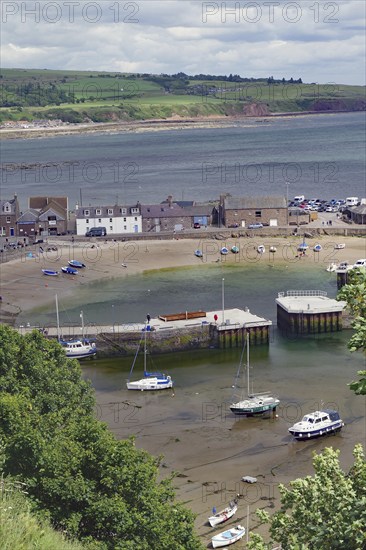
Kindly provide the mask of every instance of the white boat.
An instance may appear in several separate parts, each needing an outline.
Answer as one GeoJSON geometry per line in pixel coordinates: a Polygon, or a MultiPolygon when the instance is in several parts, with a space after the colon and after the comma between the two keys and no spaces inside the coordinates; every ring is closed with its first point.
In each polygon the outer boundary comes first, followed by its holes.
{"type": "Polygon", "coordinates": [[[227,247],[223,246],[225,247],[222,247],[220,251],[221,255],[227,255],[229,251],[227,247]]]}
{"type": "Polygon", "coordinates": [[[265,252],[265,246],[263,245],[259,245],[257,248],[257,252],[260,254],[264,254],[265,252]]]}
{"type": "Polygon", "coordinates": [[[330,263],[326,269],[327,272],[334,272],[338,269],[338,265],[337,264],[333,262],[334,263],[330,263]]]}
{"type": "Polygon", "coordinates": [[[214,515],[209,517],[208,520],[211,526],[211,527],[215,527],[217,525],[225,522],[232,517],[236,513],[238,508],[237,502],[236,498],[235,500],[229,502],[229,505],[224,509],[214,515]]]}
{"type": "Polygon", "coordinates": [[[346,243],[339,243],[335,245],[334,248],[335,250],[344,249],[346,245],[344,244],[346,243]]]}
{"type": "MultiPolygon", "coordinates": [[[[173,383],[171,376],[158,372],[149,372],[147,369],[147,333],[151,327],[145,321],[144,334],[144,349],[143,360],[144,376],[141,380],[132,381],[128,380],[126,385],[128,390],[151,391],[168,389],[173,387],[173,383]]],[[[135,355],[130,372],[130,377],[134,369],[141,345],[141,340],[140,342],[135,355]]]]}
{"type": "MultiPolygon", "coordinates": [[[[277,406],[280,404],[280,400],[269,392],[264,392],[257,394],[250,393],[250,376],[249,353],[249,334],[247,334],[246,342],[247,354],[247,362],[246,366],[247,374],[247,396],[242,398],[238,401],[231,404],[230,409],[235,415],[242,416],[253,416],[275,411],[277,406]]],[[[243,348],[236,378],[237,382],[241,376],[243,355],[245,345],[243,348]]],[[[233,386],[236,387],[237,383],[233,386]]]]}
{"type": "Polygon", "coordinates": [[[225,547],[229,545],[233,544],[238,541],[244,536],[245,532],[245,528],[240,525],[235,526],[237,527],[233,527],[212,537],[211,541],[213,548],[225,547]]]}
{"type": "Polygon", "coordinates": [[[321,245],[317,243],[317,244],[314,245],[313,250],[315,252],[320,252],[322,250],[322,246],[321,245]]]}
{"type": "Polygon", "coordinates": [[[324,410],[312,412],[304,416],[301,421],[296,423],[291,427],[288,430],[296,439],[301,440],[319,437],[322,436],[339,431],[344,425],[343,421],[341,420],[338,412],[330,409],[324,409],[324,410]]]}
{"type": "Polygon", "coordinates": [[[202,258],[203,257],[203,253],[200,249],[196,249],[194,253],[196,257],[202,258]]]}
{"type": "Polygon", "coordinates": [[[353,266],[353,268],[357,268],[366,267],[366,259],[360,259],[358,260],[357,260],[353,266]]]}
{"type": "Polygon", "coordinates": [[[235,254],[239,253],[240,250],[238,246],[234,245],[233,247],[232,245],[231,252],[235,254]]]}
{"type": "Polygon", "coordinates": [[[57,326],[57,330],[58,340],[62,347],[63,347],[67,357],[69,358],[82,359],[87,358],[93,356],[97,353],[97,349],[96,344],[88,339],[84,337],[84,319],[82,310],[80,314],[82,325],[82,336],[80,339],[64,340],[61,335],[59,319],[58,300],[57,295],[55,296],[56,304],[57,326]]]}
{"type": "Polygon", "coordinates": [[[275,253],[277,250],[278,249],[274,246],[271,246],[269,250],[271,253],[275,253]]]}

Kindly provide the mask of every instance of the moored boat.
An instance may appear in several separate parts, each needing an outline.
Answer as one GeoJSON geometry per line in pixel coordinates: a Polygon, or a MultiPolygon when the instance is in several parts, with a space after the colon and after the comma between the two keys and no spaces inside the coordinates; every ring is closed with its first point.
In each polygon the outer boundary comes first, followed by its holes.
{"type": "Polygon", "coordinates": [[[68,358],[82,359],[90,357],[96,355],[97,351],[96,344],[84,336],[84,321],[83,312],[81,311],[80,315],[82,326],[82,337],[80,338],[69,340],[65,340],[61,335],[59,318],[58,299],[57,294],[55,297],[56,305],[57,327],[58,342],[63,348],[68,358]]]}
{"type": "Polygon", "coordinates": [[[203,257],[203,253],[200,249],[196,249],[198,250],[195,250],[194,255],[197,257],[201,258],[203,257]]]}
{"type": "Polygon", "coordinates": [[[330,409],[323,409],[325,410],[316,411],[305,415],[300,422],[296,423],[287,430],[298,440],[314,438],[337,432],[344,426],[344,422],[340,418],[338,411],[330,409]]]}
{"type": "Polygon", "coordinates": [[[263,245],[259,245],[257,248],[257,252],[260,254],[264,254],[265,252],[265,246],[263,245]]]}
{"type": "MultiPolygon", "coordinates": [[[[276,410],[276,407],[280,404],[280,400],[269,392],[263,392],[259,394],[250,394],[250,377],[249,354],[249,335],[247,334],[246,342],[247,354],[247,362],[246,366],[247,372],[247,396],[244,397],[240,396],[239,400],[231,404],[229,408],[234,415],[251,417],[250,416],[260,415],[276,410]]],[[[244,349],[243,347],[238,368],[237,379],[243,375],[241,373],[242,369],[242,364],[244,349]]]]}
{"type": "Polygon", "coordinates": [[[238,541],[244,536],[245,532],[245,528],[240,525],[235,526],[237,527],[233,527],[212,537],[211,541],[213,548],[225,547],[229,545],[233,544],[238,541]]]}
{"type": "Polygon", "coordinates": [[[65,267],[61,267],[61,271],[64,273],[72,275],[74,275],[78,274],[78,270],[77,269],[70,266],[63,266],[65,267]]]}
{"type": "Polygon", "coordinates": [[[42,269],[43,274],[47,276],[58,276],[59,274],[59,272],[54,270],[44,269],[42,269]]]}
{"type": "Polygon", "coordinates": [[[220,251],[221,255],[227,255],[229,251],[227,247],[223,246],[225,247],[222,247],[220,251]]]}
{"type": "Polygon", "coordinates": [[[210,522],[211,527],[215,527],[217,525],[225,522],[232,517],[236,513],[238,508],[237,501],[238,500],[232,500],[234,501],[230,501],[228,506],[224,509],[213,515],[208,518],[209,524],[210,522]]]}
{"type": "Polygon", "coordinates": [[[235,254],[239,253],[239,247],[235,245],[233,247],[232,245],[231,252],[235,254]]]}
{"type": "Polygon", "coordinates": [[[334,248],[335,250],[344,249],[346,245],[344,244],[346,243],[339,243],[335,245],[334,248]]]}
{"type": "Polygon", "coordinates": [[[321,245],[317,243],[317,244],[314,245],[313,250],[315,252],[320,252],[322,250],[322,246],[321,245]]]}
{"type": "MultiPolygon", "coordinates": [[[[150,327],[145,321],[144,334],[143,338],[144,342],[143,358],[144,378],[134,381],[128,380],[126,384],[128,390],[148,391],[169,389],[173,387],[173,381],[170,375],[159,372],[149,372],[147,369],[147,333],[150,329],[150,327]]],[[[132,375],[139,352],[141,341],[138,347],[131,367],[130,376],[132,375]]]]}
{"type": "Polygon", "coordinates": [[[85,268],[86,266],[85,264],[79,261],[75,260],[72,260],[68,261],[69,266],[73,267],[74,268],[85,268]]]}

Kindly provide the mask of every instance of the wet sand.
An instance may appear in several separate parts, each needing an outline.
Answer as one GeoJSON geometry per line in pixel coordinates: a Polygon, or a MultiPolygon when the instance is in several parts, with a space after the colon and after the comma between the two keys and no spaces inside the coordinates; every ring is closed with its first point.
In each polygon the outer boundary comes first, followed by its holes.
{"type": "MultiPolygon", "coordinates": [[[[56,292],[60,298],[76,295],[80,287],[96,281],[148,272],[152,270],[206,264],[216,262],[235,263],[239,262],[254,265],[258,262],[274,265],[290,265],[314,266],[314,261],[321,269],[325,269],[332,262],[347,261],[351,263],[366,256],[364,238],[352,237],[334,237],[324,236],[316,239],[324,247],[320,253],[315,254],[312,250],[315,240],[309,240],[309,249],[305,257],[300,257],[297,251],[299,240],[294,238],[267,237],[252,239],[246,237],[234,238],[223,241],[214,240],[201,235],[196,239],[182,239],[120,242],[108,241],[100,244],[95,242],[74,242],[57,239],[42,244],[43,254],[38,245],[30,249],[22,249],[20,257],[1,263],[1,284],[0,321],[5,320],[9,316],[14,320],[19,313],[23,313],[43,305],[52,304],[56,292]],[[60,273],[57,277],[44,276],[41,269],[60,270],[72,258],[86,263],[87,268],[79,271],[79,275],[71,276],[60,273]],[[220,248],[225,245],[230,248],[235,244],[241,249],[239,254],[220,255],[220,248]],[[334,250],[334,244],[340,241],[347,243],[344,250],[334,250]],[[262,255],[257,253],[256,248],[261,242],[266,246],[266,252],[262,255]],[[195,256],[194,251],[198,248],[202,249],[204,255],[202,259],[195,256]],[[269,252],[270,246],[275,246],[277,250],[274,254],[269,252]],[[48,251],[47,248],[57,248],[48,251]]],[[[12,258],[5,253],[3,260],[12,258]]]]}

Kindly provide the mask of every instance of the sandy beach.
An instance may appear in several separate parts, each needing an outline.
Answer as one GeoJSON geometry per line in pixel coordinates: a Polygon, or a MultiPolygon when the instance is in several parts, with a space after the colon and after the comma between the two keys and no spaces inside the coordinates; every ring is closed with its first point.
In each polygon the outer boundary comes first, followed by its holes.
{"type": "Polygon", "coordinates": [[[137,274],[159,269],[206,264],[214,262],[237,263],[249,263],[254,266],[256,262],[280,265],[294,265],[300,262],[304,269],[317,263],[320,269],[325,269],[332,262],[347,261],[351,263],[366,256],[364,237],[336,237],[324,236],[316,238],[322,247],[322,252],[314,254],[312,247],[315,243],[314,239],[309,240],[309,249],[305,257],[301,257],[297,250],[299,238],[267,237],[252,239],[246,237],[234,238],[220,241],[200,235],[198,239],[183,239],[175,238],[171,240],[83,242],[50,238],[48,243],[22,249],[14,260],[11,253],[4,253],[3,262],[1,266],[1,287],[0,320],[5,321],[10,318],[14,321],[19,313],[53,302],[55,293],[60,297],[76,295],[81,286],[99,280],[137,274]],[[42,275],[42,269],[60,270],[71,259],[82,261],[87,265],[87,269],[80,270],[78,275],[72,276],[60,273],[56,278],[42,275]],[[239,254],[220,255],[220,248],[225,245],[229,248],[236,244],[240,250],[239,254]],[[266,252],[262,255],[257,253],[257,244],[265,244],[266,252]],[[341,240],[347,245],[341,250],[334,250],[334,245],[341,240]],[[195,249],[202,249],[203,258],[197,258],[194,254],[195,249]],[[271,246],[276,246],[276,253],[268,252],[271,246]]]}

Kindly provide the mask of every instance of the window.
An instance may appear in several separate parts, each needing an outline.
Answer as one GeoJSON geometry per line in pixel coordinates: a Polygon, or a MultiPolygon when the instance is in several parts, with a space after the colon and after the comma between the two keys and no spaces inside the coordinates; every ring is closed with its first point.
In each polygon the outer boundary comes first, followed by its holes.
{"type": "Polygon", "coordinates": [[[101,215],[101,209],[96,209],[96,215],[99,216],[101,215]]]}
{"type": "Polygon", "coordinates": [[[139,212],[139,208],[131,208],[131,213],[134,214],[138,214],[139,212]]]}
{"type": "Polygon", "coordinates": [[[6,218],[6,223],[10,223],[11,222],[11,218],[12,217],[8,216],[6,218]]]}
{"type": "Polygon", "coordinates": [[[111,217],[109,220],[111,224],[113,220],[113,219],[111,217]]]}
{"type": "Polygon", "coordinates": [[[102,223],[102,221],[100,217],[98,220],[98,223],[102,223]]]}
{"type": "Polygon", "coordinates": [[[137,221],[137,217],[135,217],[134,220],[137,221]]]}
{"type": "Polygon", "coordinates": [[[126,216],[125,218],[124,216],[123,221],[126,222],[127,220],[126,216]]]}
{"type": "Polygon", "coordinates": [[[120,212],[121,212],[122,215],[126,215],[127,213],[127,209],[125,208],[121,208],[120,212]]]}
{"type": "Polygon", "coordinates": [[[109,229],[112,233],[113,230],[113,228],[112,224],[109,228],[109,229]]]}
{"type": "Polygon", "coordinates": [[[90,216],[90,210],[84,210],[84,215],[86,216],[90,216]]]}
{"type": "Polygon", "coordinates": [[[125,224],[124,226],[124,230],[127,230],[127,226],[125,224]]]}
{"type": "Polygon", "coordinates": [[[86,224],[89,224],[89,219],[86,219],[86,224]]]}
{"type": "Polygon", "coordinates": [[[109,216],[113,215],[113,209],[108,209],[108,214],[109,216]]]}
{"type": "Polygon", "coordinates": [[[257,210],[256,212],[255,210],[255,217],[257,218],[261,218],[262,214],[261,210],[257,210]]]}

